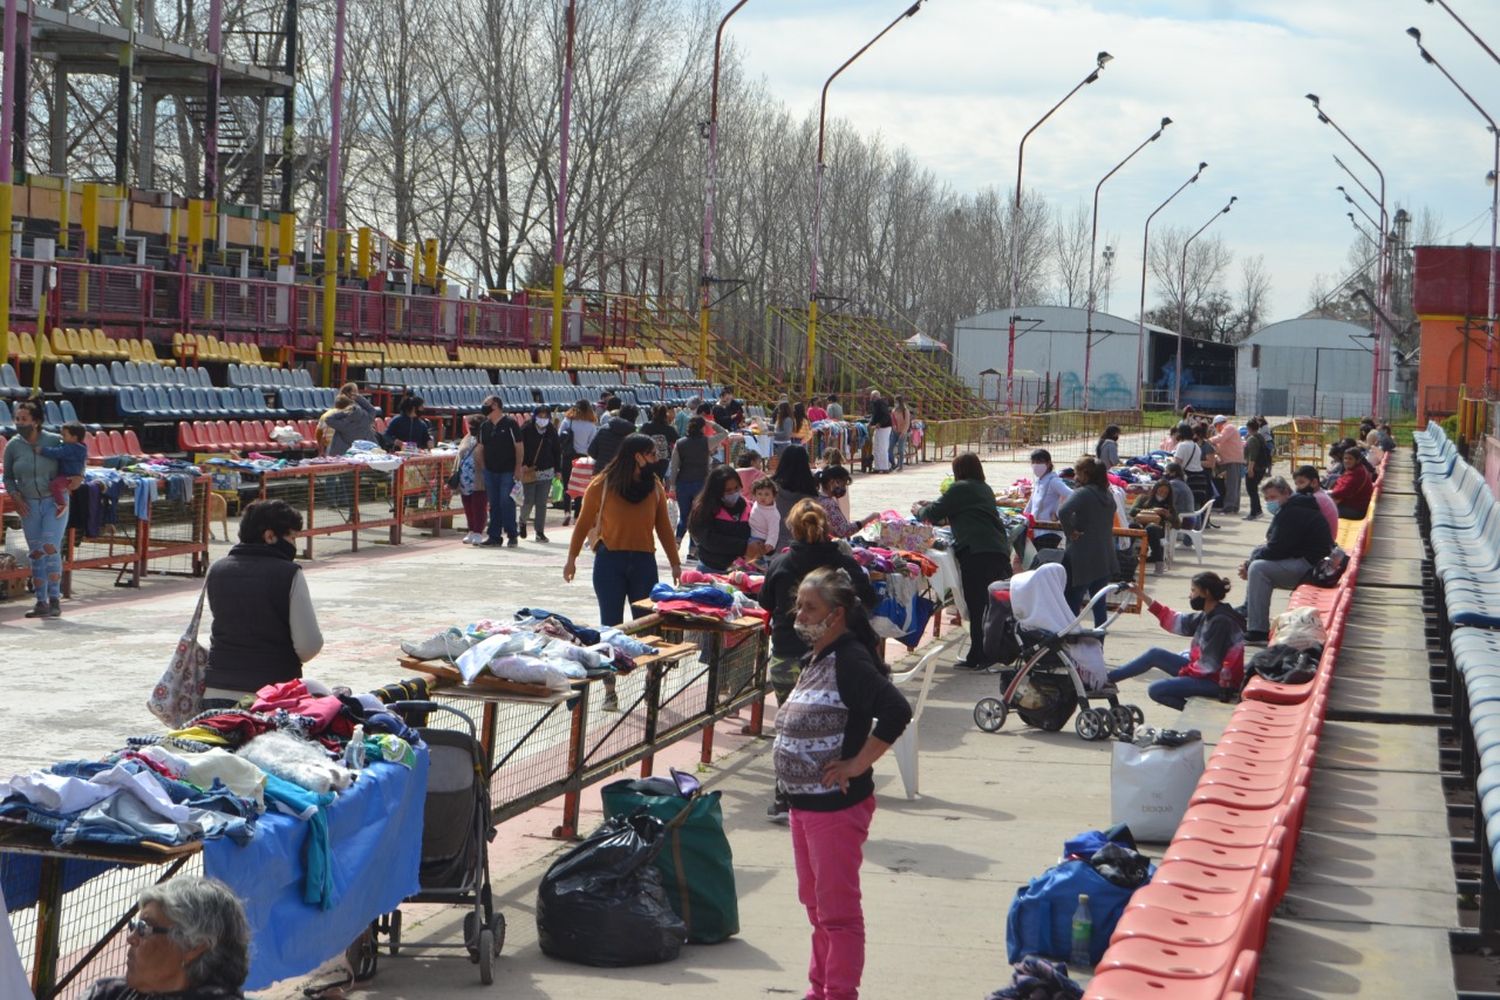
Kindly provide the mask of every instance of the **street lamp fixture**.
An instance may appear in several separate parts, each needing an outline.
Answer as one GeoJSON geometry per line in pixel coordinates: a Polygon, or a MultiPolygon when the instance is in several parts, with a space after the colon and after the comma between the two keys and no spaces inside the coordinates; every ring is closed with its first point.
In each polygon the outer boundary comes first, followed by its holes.
{"type": "Polygon", "coordinates": [[[805,371],[805,398],[812,399],[816,369],[817,304],[821,246],[821,210],[825,167],[824,156],[827,100],[829,88],[836,78],[888,33],[904,20],[911,18],[920,10],[925,0],[916,0],[903,13],[893,20],[835,70],[826,81],[821,91],[818,128],[817,151],[815,163],[815,195],[812,230],[812,245],[805,371]]]}
{"type": "MultiPolygon", "coordinates": [[[[1487,327],[1483,386],[1486,399],[1491,395],[1494,360],[1494,347],[1496,328],[1496,281],[1497,245],[1500,241],[1500,192],[1500,186],[1492,186],[1491,227],[1491,242],[1488,266],[1487,299],[1487,327]]],[[[1411,26],[1406,33],[1415,40],[1422,59],[1429,65],[1434,66],[1484,119],[1493,138],[1493,175],[1500,175],[1500,130],[1494,119],[1422,44],[1420,30],[1411,26]]]]}
{"type": "Polygon", "coordinates": [[[1067,93],[1024,133],[1019,144],[1013,206],[1010,227],[1010,263],[1011,273],[1007,371],[1007,413],[1013,416],[1015,407],[1014,386],[1015,352],[1019,286],[1018,236],[1022,191],[1021,185],[1026,140],[1065,103],[1082,88],[1097,81],[1102,70],[1114,58],[1105,50],[1097,54],[1095,68],[1067,93]]]}
{"type": "Polygon", "coordinates": [[[1212,216],[1184,242],[1179,273],[1182,285],[1179,298],[1179,318],[1174,387],[1174,410],[1181,411],[1183,342],[1186,334],[1185,326],[1186,316],[1186,267],[1189,247],[1198,237],[1223,215],[1229,213],[1237,200],[1237,196],[1231,196],[1226,205],[1212,216]]]}
{"type": "Polygon", "coordinates": [[[713,268],[713,231],[716,207],[717,171],[717,124],[722,42],[725,29],[729,21],[750,0],[739,0],[720,20],[715,38],[711,83],[710,116],[702,131],[707,142],[705,169],[705,204],[699,280],[700,288],[700,316],[698,354],[700,378],[710,378],[707,368],[710,325],[712,272],[713,268]]]}
{"type": "MultiPolygon", "coordinates": [[[[1144,367],[1146,336],[1144,315],[1149,249],[1149,232],[1151,224],[1155,217],[1189,186],[1196,182],[1208,165],[1206,161],[1200,161],[1194,174],[1185,181],[1148,216],[1144,226],[1139,309],[1138,320],[1138,351],[1136,384],[1138,393],[1142,392],[1144,383],[1144,367]]],[[[1144,397],[1140,396],[1140,401],[1144,406],[1144,397]]]]}
{"type": "Polygon", "coordinates": [[[1103,185],[1149,144],[1159,139],[1166,128],[1172,123],[1172,118],[1163,116],[1160,121],[1158,128],[1099,180],[1094,192],[1093,201],[1088,283],[1086,287],[1086,339],[1082,405],[1084,410],[1089,409],[1092,342],[1092,320],[1095,309],[1095,252],[1097,237],[1099,198],[1103,185]]]}

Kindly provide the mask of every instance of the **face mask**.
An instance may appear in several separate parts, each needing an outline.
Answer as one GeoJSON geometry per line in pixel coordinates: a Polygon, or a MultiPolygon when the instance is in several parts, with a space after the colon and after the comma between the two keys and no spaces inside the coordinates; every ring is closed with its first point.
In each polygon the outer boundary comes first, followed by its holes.
{"type": "Polygon", "coordinates": [[[737,504],[741,498],[741,493],[737,491],[735,492],[727,492],[722,495],[722,502],[725,507],[731,507],[737,504]]]}
{"type": "Polygon", "coordinates": [[[539,427],[546,427],[550,422],[548,418],[542,417],[534,418],[535,425],[539,427]]]}
{"type": "Polygon", "coordinates": [[[836,486],[831,488],[831,495],[836,498],[843,498],[847,493],[847,488],[843,486],[836,486]]]}
{"type": "Polygon", "coordinates": [[[1265,508],[1270,514],[1275,515],[1281,508],[1282,504],[1280,500],[1275,500],[1267,499],[1264,504],[1265,508]]]}
{"type": "Polygon", "coordinates": [[[481,411],[483,414],[488,415],[493,412],[494,408],[492,404],[486,404],[482,406],[481,411]]]}
{"type": "Polygon", "coordinates": [[[1033,463],[1031,467],[1035,477],[1038,479],[1042,478],[1048,471],[1048,465],[1041,463],[1033,463]]]}
{"type": "Polygon", "coordinates": [[[1206,602],[1205,598],[1201,596],[1192,596],[1189,601],[1190,608],[1194,611],[1201,611],[1204,609],[1206,602]]]}
{"type": "Polygon", "coordinates": [[[794,622],[794,630],[801,639],[810,645],[814,645],[825,636],[829,628],[829,620],[825,617],[823,621],[812,623],[794,622]]]}
{"type": "Polygon", "coordinates": [[[33,423],[23,426],[18,429],[21,436],[28,441],[35,437],[40,429],[38,425],[33,423]]]}
{"type": "Polygon", "coordinates": [[[274,542],[270,546],[287,559],[295,559],[296,553],[296,548],[294,544],[291,540],[284,538],[279,538],[274,542]]]}

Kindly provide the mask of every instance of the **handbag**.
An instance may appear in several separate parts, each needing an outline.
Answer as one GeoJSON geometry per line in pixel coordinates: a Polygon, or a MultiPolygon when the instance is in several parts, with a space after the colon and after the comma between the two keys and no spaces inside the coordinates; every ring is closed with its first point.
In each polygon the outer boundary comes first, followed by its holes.
{"type": "Polygon", "coordinates": [[[1331,588],[1337,586],[1349,562],[1349,558],[1346,552],[1340,547],[1335,545],[1329,554],[1316,565],[1312,569],[1310,581],[1314,586],[1322,588],[1331,588]]]}
{"type": "Polygon", "coordinates": [[[153,715],[169,727],[179,728],[200,712],[204,692],[208,653],[197,640],[207,588],[205,583],[189,625],[178,642],[172,658],[147,699],[146,706],[153,715]]]}

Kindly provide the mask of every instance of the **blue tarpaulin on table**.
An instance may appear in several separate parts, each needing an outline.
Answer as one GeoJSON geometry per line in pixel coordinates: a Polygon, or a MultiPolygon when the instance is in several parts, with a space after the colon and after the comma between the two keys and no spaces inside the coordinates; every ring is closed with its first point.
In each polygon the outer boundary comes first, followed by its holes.
{"type": "Polygon", "coordinates": [[[343,951],[377,916],[395,909],[407,896],[418,893],[428,753],[420,748],[413,768],[382,762],[372,763],[350,789],[340,793],[328,812],[334,904],[327,911],[304,901],[305,859],[311,824],[280,813],[269,812],[258,819],[255,837],[243,847],[224,837],[204,843],[205,874],[226,882],[243,901],[252,933],[250,974],[243,989],[260,990],[279,980],[306,974],[343,951]]]}

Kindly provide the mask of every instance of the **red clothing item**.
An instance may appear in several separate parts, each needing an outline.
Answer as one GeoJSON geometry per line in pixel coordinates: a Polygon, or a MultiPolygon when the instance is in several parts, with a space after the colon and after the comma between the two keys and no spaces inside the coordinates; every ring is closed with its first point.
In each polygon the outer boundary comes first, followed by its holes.
{"type": "Polygon", "coordinates": [[[1353,469],[1346,469],[1339,477],[1330,492],[1337,507],[1349,508],[1366,511],[1373,494],[1373,481],[1367,468],[1363,463],[1357,463],[1353,469]]]}

